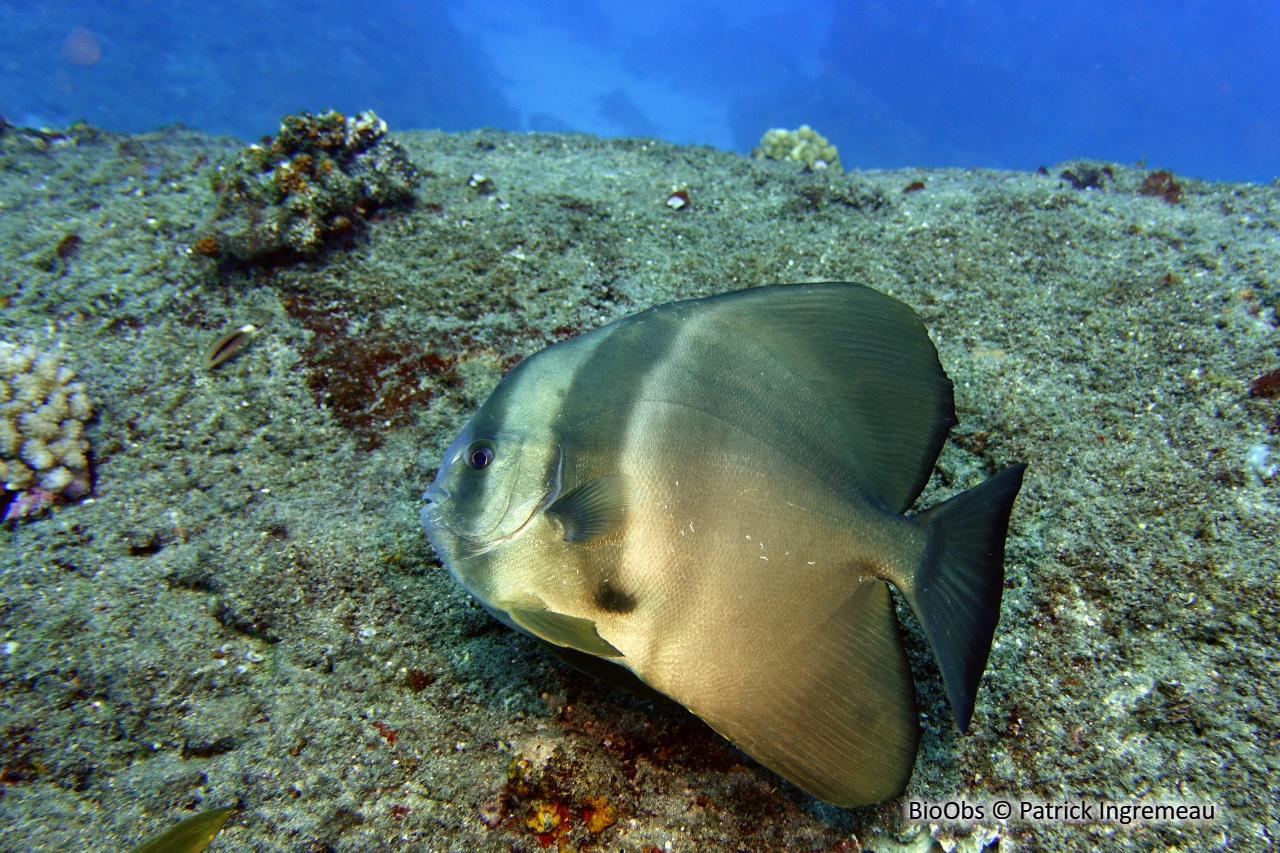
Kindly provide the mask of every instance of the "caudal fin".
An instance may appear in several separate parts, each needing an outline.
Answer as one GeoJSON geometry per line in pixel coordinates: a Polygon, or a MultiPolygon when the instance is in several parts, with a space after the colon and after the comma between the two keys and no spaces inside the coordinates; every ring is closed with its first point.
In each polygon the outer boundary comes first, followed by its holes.
{"type": "Polygon", "coordinates": [[[974,708],[977,688],[986,665],[1000,611],[1004,577],[1004,548],[1011,509],[1022,482],[1026,465],[1018,463],[971,489],[917,515],[917,520],[930,532],[924,560],[904,596],[922,625],[940,667],[951,707],[960,730],[966,731],[974,708]]]}

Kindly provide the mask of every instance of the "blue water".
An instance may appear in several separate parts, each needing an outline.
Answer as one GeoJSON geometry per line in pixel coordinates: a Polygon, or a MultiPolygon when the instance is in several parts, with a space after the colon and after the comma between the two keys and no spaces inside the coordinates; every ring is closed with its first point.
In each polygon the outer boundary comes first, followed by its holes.
{"type": "Polygon", "coordinates": [[[249,139],[273,132],[281,116],[294,111],[375,109],[394,128],[577,130],[608,136],[646,135],[749,152],[766,128],[809,123],[837,144],[846,167],[965,166],[1029,169],[1078,156],[1137,163],[1207,178],[1266,182],[1280,174],[1280,4],[1266,0],[1076,0],[1072,2],[911,0],[785,3],[756,0],[535,0],[516,2],[209,0],[188,3],[159,0],[11,0],[0,3],[0,114],[13,124],[60,125],[79,118],[118,131],[142,131],[175,122],[249,139]]]}

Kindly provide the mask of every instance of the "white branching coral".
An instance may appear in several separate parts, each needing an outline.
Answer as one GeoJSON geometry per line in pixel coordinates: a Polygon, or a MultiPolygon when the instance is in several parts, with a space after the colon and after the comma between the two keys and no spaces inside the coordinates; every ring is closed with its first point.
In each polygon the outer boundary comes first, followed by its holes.
{"type": "Polygon", "coordinates": [[[74,382],[75,372],[62,365],[55,354],[38,352],[34,347],[0,342],[0,487],[7,491],[20,492],[33,488],[73,497],[88,490],[88,443],[81,433],[92,414],[92,406],[82,383],[74,382]]]}

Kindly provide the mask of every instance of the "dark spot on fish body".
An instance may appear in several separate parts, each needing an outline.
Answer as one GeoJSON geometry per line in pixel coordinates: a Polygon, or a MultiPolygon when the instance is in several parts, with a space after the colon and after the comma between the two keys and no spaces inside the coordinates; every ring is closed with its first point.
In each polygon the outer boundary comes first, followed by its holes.
{"type": "Polygon", "coordinates": [[[604,611],[617,614],[625,614],[633,611],[637,605],[636,596],[619,588],[606,579],[598,587],[595,596],[595,603],[604,611]]]}

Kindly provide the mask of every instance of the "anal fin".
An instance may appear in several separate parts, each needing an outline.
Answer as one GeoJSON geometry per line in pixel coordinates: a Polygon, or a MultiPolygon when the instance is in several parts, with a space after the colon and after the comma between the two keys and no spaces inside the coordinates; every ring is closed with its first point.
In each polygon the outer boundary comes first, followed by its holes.
{"type": "Polygon", "coordinates": [[[760,762],[822,800],[841,806],[867,805],[893,798],[904,790],[914,767],[919,735],[914,686],[887,583],[875,578],[863,581],[834,612],[778,654],[771,667],[746,676],[760,683],[747,685],[727,702],[714,697],[685,703],[714,728],[760,762]]]}

